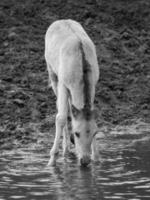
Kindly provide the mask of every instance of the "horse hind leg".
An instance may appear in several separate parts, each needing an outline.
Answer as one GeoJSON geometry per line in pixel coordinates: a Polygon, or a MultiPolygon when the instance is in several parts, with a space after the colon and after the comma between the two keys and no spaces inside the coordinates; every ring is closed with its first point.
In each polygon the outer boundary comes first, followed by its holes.
{"type": "Polygon", "coordinates": [[[91,159],[96,162],[100,160],[99,159],[100,154],[99,156],[98,144],[95,137],[94,139],[93,137],[92,145],[91,143],[91,148],[92,152],[91,159]]]}
{"type": "Polygon", "coordinates": [[[63,130],[63,140],[62,144],[63,148],[63,156],[65,157],[69,155],[71,147],[70,137],[71,135],[71,117],[70,113],[69,102],[68,103],[68,112],[67,121],[65,126],[63,130]]]}
{"type": "Polygon", "coordinates": [[[68,156],[68,155],[70,151],[70,134],[68,130],[68,125],[67,122],[63,130],[63,155],[64,157],[68,156]]]}

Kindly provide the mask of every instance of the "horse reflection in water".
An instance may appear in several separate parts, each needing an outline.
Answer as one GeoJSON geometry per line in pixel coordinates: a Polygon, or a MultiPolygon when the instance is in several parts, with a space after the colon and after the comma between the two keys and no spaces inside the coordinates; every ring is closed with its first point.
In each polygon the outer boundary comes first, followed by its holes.
{"type": "Polygon", "coordinates": [[[87,166],[91,160],[97,160],[99,156],[98,153],[95,136],[98,132],[98,130],[95,121],[95,111],[94,107],[95,87],[97,83],[99,76],[99,70],[96,53],[95,47],[93,43],[87,34],[79,23],[75,21],[71,20],[60,20],[53,23],[48,29],[46,33],[45,42],[45,57],[47,65],[49,76],[49,80],[52,87],[57,98],[57,106],[58,112],[56,116],[56,131],[54,143],[52,148],[50,152],[50,156],[49,165],[54,165],[58,154],[60,138],[63,132],[63,155],[67,156],[70,150],[70,145],[69,132],[67,126],[67,120],[70,115],[71,117],[73,135],[74,135],[76,153],[80,164],[83,166],[87,166]]]}
{"type": "Polygon", "coordinates": [[[56,199],[60,200],[71,199],[80,199],[87,200],[95,198],[93,199],[103,199],[103,194],[100,188],[98,187],[96,178],[98,174],[95,174],[95,169],[93,164],[92,167],[88,168],[81,168],[75,167],[75,163],[73,164],[68,163],[64,162],[62,166],[57,165],[55,168],[51,168],[50,173],[51,180],[54,184],[55,191],[55,195],[56,199]]]}

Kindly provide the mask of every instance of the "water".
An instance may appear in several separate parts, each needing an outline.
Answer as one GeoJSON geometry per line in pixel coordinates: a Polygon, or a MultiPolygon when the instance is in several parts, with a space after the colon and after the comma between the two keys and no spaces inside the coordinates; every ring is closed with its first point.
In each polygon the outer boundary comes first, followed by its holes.
{"type": "Polygon", "coordinates": [[[82,200],[92,200],[96,199],[101,200],[105,199],[112,200],[150,200],[150,133],[146,132],[139,134],[127,134],[129,133],[117,134],[115,132],[102,139],[99,139],[99,146],[101,159],[101,163],[92,164],[87,168],[83,168],[79,167],[75,159],[69,159],[65,160],[60,156],[57,163],[57,166],[48,168],[46,165],[48,161],[48,147],[44,145],[31,145],[27,147],[14,148],[13,150],[1,150],[0,163],[0,200],[18,199],[35,200],[75,200],[73,199],[82,200]]]}

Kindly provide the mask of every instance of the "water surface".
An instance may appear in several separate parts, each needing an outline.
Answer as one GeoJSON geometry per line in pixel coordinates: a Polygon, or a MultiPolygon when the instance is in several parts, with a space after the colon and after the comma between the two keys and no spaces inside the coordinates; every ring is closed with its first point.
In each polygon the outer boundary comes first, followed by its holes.
{"type": "Polygon", "coordinates": [[[149,132],[144,132],[140,134],[129,134],[131,133],[117,134],[116,132],[109,135],[104,138],[98,139],[99,143],[100,157],[100,163],[92,164],[87,168],[82,168],[78,166],[76,159],[70,159],[64,160],[60,155],[56,167],[52,167],[50,168],[46,166],[49,158],[48,151],[49,147],[42,145],[31,145],[23,147],[15,148],[12,150],[1,150],[0,163],[0,200],[18,199],[35,200],[41,199],[44,200],[71,200],[75,199],[82,200],[106,199],[134,200],[150,200],[150,136],[149,132]]]}

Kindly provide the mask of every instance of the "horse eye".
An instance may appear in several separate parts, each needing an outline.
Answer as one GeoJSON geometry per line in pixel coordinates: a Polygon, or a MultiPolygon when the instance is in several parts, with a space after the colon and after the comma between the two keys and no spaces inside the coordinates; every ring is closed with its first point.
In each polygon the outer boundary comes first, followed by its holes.
{"type": "Polygon", "coordinates": [[[80,133],[76,132],[75,133],[76,137],[80,138],[78,137],[80,137],[80,133]]]}

